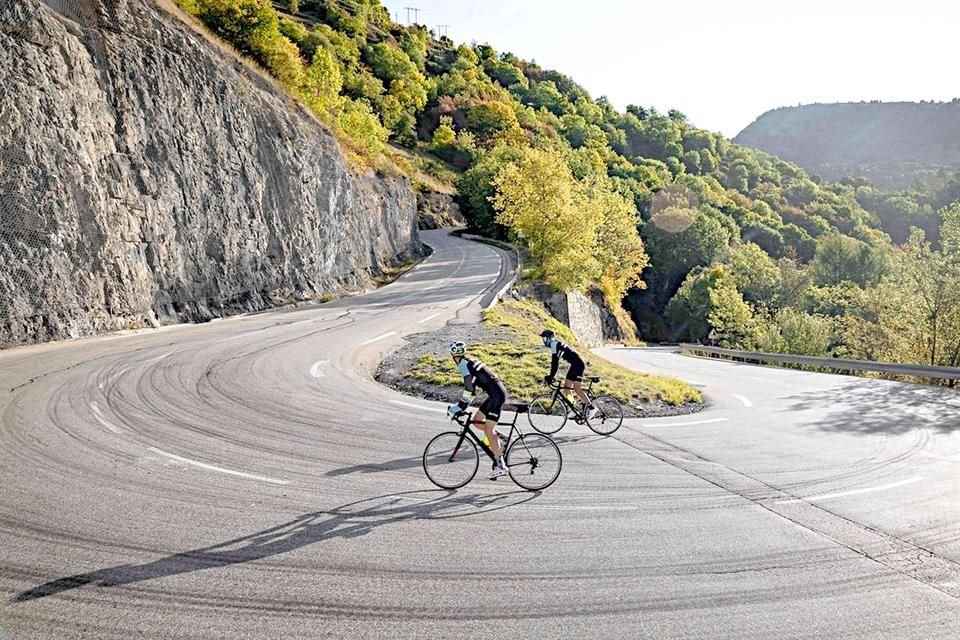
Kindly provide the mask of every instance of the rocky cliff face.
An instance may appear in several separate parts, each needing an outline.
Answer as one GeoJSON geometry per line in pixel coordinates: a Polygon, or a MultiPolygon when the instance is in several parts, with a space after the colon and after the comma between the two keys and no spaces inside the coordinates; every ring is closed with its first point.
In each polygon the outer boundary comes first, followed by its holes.
{"type": "Polygon", "coordinates": [[[449,227],[466,227],[467,223],[460,210],[459,206],[449,194],[427,191],[422,191],[417,194],[418,210],[418,228],[426,230],[449,227]]]}
{"type": "Polygon", "coordinates": [[[200,320],[347,288],[363,288],[382,267],[417,253],[416,198],[406,179],[351,174],[334,137],[268,81],[177,18],[175,7],[141,0],[0,0],[0,237],[0,344],[13,344],[89,334],[127,326],[200,320]]]}

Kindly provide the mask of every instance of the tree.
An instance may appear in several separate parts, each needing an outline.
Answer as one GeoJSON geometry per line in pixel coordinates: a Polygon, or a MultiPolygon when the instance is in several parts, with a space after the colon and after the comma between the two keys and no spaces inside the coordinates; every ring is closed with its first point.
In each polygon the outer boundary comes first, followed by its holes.
{"type": "Polygon", "coordinates": [[[232,44],[242,52],[256,55],[255,39],[259,36],[263,44],[262,38],[275,32],[279,36],[279,20],[276,12],[267,0],[196,0],[197,15],[212,31],[232,44]]]}
{"type": "Polygon", "coordinates": [[[693,174],[699,174],[701,171],[701,157],[698,151],[691,150],[683,153],[683,160],[684,166],[687,172],[693,174]]]}
{"type": "Polygon", "coordinates": [[[778,307],[791,307],[796,305],[809,285],[809,275],[796,257],[788,255],[781,258],[776,262],[780,273],[780,281],[778,307]]]}
{"type": "Polygon", "coordinates": [[[516,116],[510,105],[500,101],[484,101],[471,107],[467,115],[467,127],[482,141],[488,141],[509,130],[518,128],[519,124],[516,116]]]}
{"type": "Polygon", "coordinates": [[[665,308],[665,315],[670,324],[671,332],[670,339],[677,340],[699,342],[706,338],[711,328],[708,317],[711,307],[709,290],[724,273],[721,266],[710,270],[699,268],[690,271],[665,308]]]}
{"type": "Polygon", "coordinates": [[[691,209],[681,206],[669,206],[655,213],[650,222],[641,228],[641,234],[650,257],[651,269],[648,279],[657,306],[661,308],[672,296],[686,276],[694,267],[709,265],[727,247],[731,239],[728,232],[718,221],[701,213],[696,209],[691,209]]]}
{"type": "Polygon", "coordinates": [[[434,131],[431,143],[431,150],[435,153],[441,153],[446,149],[454,145],[456,141],[456,134],[452,126],[452,118],[449,116],[441,116],[440,121],[440,126],[434,131]]]}
{"type": "Polygon", "coordinates": [[[536,83],[528,93],[527,103],[537,108],[544,108],[556,115],[561,116],[572,111],[572,106],[560,92],[554,82],[549,80],[545,80],[536,83]]]}
{"type": "Polygon", "coordinates": [[[709,291],[710,311],[707,317],[708,322],[717,332],[718,336],[717,341],[721,347],[745,349],[753,348],[756,330],[756,324],[751,307],[747,304],[733,282],[731,278],[720,278],[709,291]]]}
{"type": "Polygon", "coordinates": [[[342,83],[339,65],[330,52],[324,48],[318,48],[315,53],[311,64],[307,70],[302,85],[301,94],[304,100],[320,117],[329,121],[340,109],[342,101],[340,94],[342,83]]]}
{"type": "Polygon", "coordinates": [[[644,284],[641,279],[641,273],[650,262],[637,229],[639,220],[636,209],[633,203],[612,190],[610,181],[606,179],[594,180],[589,189],[589,200],[599,208],[602,216],[597,235],[597,248],[595,254],[601,269],[599,285],[608,303],[616,309],[630,287],[644,288],[644,284]]]}
{"type": "Polygon", "coordinates": [[[421,73],[425,71],[425,65],[428,47],[428,35],[425,28],[417,25],[411,25],[401,32],[399,40],[400,47],[421,73]]]}
{"type": "Polygon", "coordinates": [[[835,232],[819,238],[815,255],[811,265],[811,271],[814,281],[821,285],[831,285],[846,281],[850,281],[862,286],[878,281],[885,269],[885,257],[881,251],[861,241],[835,232]]]}
{"type": "Polygon", "coordinates": [[[497,191],[493,181],[502,168],[513,162],[519,161],[523,155],[523,150],[505,145],[501,145],[480,156],[457,180],[457,201],[471,229],[493,238],[506,239],[506,228],[496,221],[496,212],[491,202],[497,191]]]}
{"type": "Polygon", "coordinates": [[[342,131],[346,134],[361,156],[372,157],[382,152],[388,134],[377,117],[366,103],[347,100],[338,118],[338,123],[342,131]]]}
{"type": "Polygon", "coordinates": [[[728,266],[730,276],[737,288],[742,293],[745,300],[755,305],[770,307],[776,306],[779,298],[781,283],[781,272],[777,265],[770,256],[754,243],[744,243],[729,250],[726,256],[721,260],[728,266]]]}
{"type": "Polygon", "coordinates": [[[399,48],[385,43],[379,43],[367,48],[367,61],[375,76],[388,85],[395,80],[404,80],[422,85],[424,80],[422,75],[406,53],[399,48]]]}
{"type": "Polygon", "coordinates": [[[603,213],[595,207],[587,206],[585,194],[580,190],[563,158],[551,152],[525,148],[520,160],[509,164],[499,171],[493,180],[497,193],[493,200],[494,207],[498,212],[497,220],[522,234],[533,259],[544,279],[559,290],[582,289],[588,282],[595,281],[601,273],[600,264],[593,252],[598,227],[603,213]]]}
{"type": "Polygon", "coordinates": [[[920,312],[915,320],[915,348],[923,357],[923,361],[932,365],[945,364],[956,366],[960,361],[960,203],[956,203],[940,212],[943,223],[941,229],[941,251],[934,251],[926,240],[922,231],[915,229],[911,234],[908,244],[901,254],[898,275],[902,284],[909,283],[916,293],[916,306],[920,312]]]}
{"type": "Polygon", "coordinates": [[[821,357],[829,355],[834,338],[834,326],[828,319],[821,316],[811,315],[795,309],[786,308],[778,311],[772,322],[767,322],[758,333],[758,348],[765,352],[777,352],[821,357]]]}
{"type": "Polygon", "coordinates": [[[666,314],[672,325],[675,339],[700,341],[706,338],[711,329],[716,329],[720,346],[735,348],[752,348],[757,327],[752,310],[744,301],[732,279],[722,265],[716,265],[708,269],[698,269],[691,271],[666,308],[666,314]]]}

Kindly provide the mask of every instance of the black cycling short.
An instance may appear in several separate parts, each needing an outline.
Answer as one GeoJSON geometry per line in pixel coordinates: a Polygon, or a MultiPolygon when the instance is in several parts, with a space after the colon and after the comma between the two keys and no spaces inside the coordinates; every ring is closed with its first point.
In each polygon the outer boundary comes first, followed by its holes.
{"type": "Polygon", "coordinates": [[[566,379],[569,381],[578,382],[582,382],[585,369],[585,365],[581,359],[570,364],[570,367],[566,375],[566,379]]]}
{"type": "Polygon", "coordinates": [[[481,405],[479,409],[485,416],[487,420],[499,421],[501,410],[506,400],[506,389],[501,385],[488,392],[488,397],[481,405]]]}

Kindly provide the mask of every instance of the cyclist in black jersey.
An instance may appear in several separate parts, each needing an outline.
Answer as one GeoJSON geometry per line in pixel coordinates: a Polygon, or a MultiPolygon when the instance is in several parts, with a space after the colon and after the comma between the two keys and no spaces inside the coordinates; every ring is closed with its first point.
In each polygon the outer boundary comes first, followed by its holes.
{"type": "Polygon", "coordinates": [[[548,329],[543,331],[540,335],[545,346],[549,348],[552,356],[550,373],[543,380],[548,384],[552,384],[561,358],[570,364],[564,384],[563,389],[573,391],[579,398],[586,411],[587,418],[593,418],[597,411],[582,388],[582,382],[585,369],[585,363],[578,353],[565,343],[557,339],[553,331],[548,329]]]}
{"type": "Polygon", "coordinates": [[[493,479],[508,473],[503,461],[503,453],[498,435],[494,429],[499,420],[502,407],[506,400],[506,389],[494,372],[481,362],[466,356],[466,345],[458,341],[450,344],[450,353],[464,379],[464,390],[458,404],[448,406],[448,414],[452,417],[467,409],[478,387],[487,393],[487,397],[473,417],[473,423],[482,429],[496,459],[488,478],[493,479]]]}

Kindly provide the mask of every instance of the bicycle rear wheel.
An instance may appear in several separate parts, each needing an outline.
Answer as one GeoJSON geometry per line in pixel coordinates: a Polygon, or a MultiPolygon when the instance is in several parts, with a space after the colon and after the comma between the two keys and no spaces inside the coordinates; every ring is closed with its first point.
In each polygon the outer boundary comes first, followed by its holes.
{"type": "Polygon", "coordinates": [[[531,426],[539,433],[550,434],[557,432],[563,427],[567,420],[567,408],[562,401],[552,396],[541,396],[531,402],[528,409],[528,420],[531,426]]]}
{"type": "Polygon", "coordinates": [[[479,464],[478,450],[473,441],[466,437],[461,438],[461,434],[457,432],[444,432],[434,437],[425,448],[423,455],[423,466],[425,473],[430,481],[437,486],[446,489],[457,489],[467,484],[476,474],[479,464]]]}
{"type": "Polygon", "coordinates": [[[593,399],[593,406],[598,410],[594,417],[587,420],[588,427],[597,434],[602,435],[610,435],[617,431],[622,424],[623,416],[623,410],[621,404],[614,398],[605,395],[601,395],[593,399]]]}
{"type": "Polygon", "coordinates": [[[524,435],[512,442],[507,451],[504,460],[512,480],[521,487],[530,491],[538,491],[549,487],[559,476],[562,466],[562,457],[559,449],[552,439],[542,434],[531,433],[524,435]]]}

